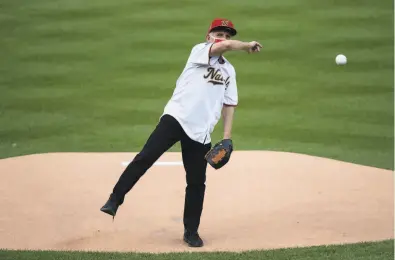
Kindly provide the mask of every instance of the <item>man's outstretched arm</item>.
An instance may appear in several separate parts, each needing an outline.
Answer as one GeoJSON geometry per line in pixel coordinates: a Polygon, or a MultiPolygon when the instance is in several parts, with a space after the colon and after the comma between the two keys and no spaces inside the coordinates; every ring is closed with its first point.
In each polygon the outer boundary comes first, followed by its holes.
{"type": "Polygon", "coordinates": [[[254,41],[250,42],[244,42],[236,40],[227,40],[216,43],[213,44],[210,50],[210,56],[219,56],[228,51],[238,51],[236,50],[245,51],[249,53],[258,52],[259,52],[262,47],[262,45],[258,42],[254,41]]]}

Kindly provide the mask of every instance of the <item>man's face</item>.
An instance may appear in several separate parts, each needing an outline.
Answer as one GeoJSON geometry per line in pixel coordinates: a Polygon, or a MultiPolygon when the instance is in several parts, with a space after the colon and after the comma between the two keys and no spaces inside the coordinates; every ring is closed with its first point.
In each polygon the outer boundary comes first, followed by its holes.
{"type": "Polygon", "coordinates": [[[212,31],[208,36],[208,41],[212,43],[216,41],[217,40],[227,40],[231,39],[231,34],[225,31],[212,31]]]}

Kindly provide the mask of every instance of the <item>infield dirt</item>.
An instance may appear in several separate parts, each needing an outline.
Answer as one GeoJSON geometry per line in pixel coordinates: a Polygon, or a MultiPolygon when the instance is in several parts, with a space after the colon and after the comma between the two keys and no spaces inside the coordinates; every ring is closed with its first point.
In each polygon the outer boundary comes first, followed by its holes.
{"type": "Polygon", "coordinates": [[[217,171],[208,166],[205,203],[199,232],[205,242],[204,248],[193,249],[186,246],[182,240],[183,225],[182,221],[185,185],[185,173],[182,165],[177,165],[181,160],[181,153],[166,153],[158,160],[159,164],[151,167],[126,197],[115,218],[101,212],[100,208],[106,201],[125,166],[121,163],[132,160],[136,153],[55,153],[31,155],[4,159],[0,160],[0,206],[4,214],[0,214],[0,248],[11,249],[156,252],[197,251],[234,251],[374,241],[394,238],[393,171],[364,166],[306,155],[281,152],[251,151],[237,151],[232,154],[231,161],[223,168],[217,171]],[[167,161],[175,165],[164,165],[167,161]]]}

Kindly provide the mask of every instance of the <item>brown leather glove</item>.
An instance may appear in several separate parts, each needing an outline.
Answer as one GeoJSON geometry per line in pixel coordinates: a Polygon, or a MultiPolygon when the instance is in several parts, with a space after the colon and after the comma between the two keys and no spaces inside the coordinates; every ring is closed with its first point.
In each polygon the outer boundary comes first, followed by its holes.
{"type": "Polygon", "coordinates": [[[223,167],[226,163],[227,164],[233,151],[233,144],[231,139],[225,139],[215,144],[212,148],[205,156],[206,161],[215,169],[219,169],[223,167]]]}

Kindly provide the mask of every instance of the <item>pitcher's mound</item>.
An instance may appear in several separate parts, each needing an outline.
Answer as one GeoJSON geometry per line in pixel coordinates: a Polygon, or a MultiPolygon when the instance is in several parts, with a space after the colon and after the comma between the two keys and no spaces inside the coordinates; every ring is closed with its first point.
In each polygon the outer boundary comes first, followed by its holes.
{"type": "Polygon", "coordinates": [[[369,241],[393,238],[393,171],[385,170],[304,155],[279,152],[234,152],[228,165],[217,171],[208,166],[205,203],[199,232],[206,243],[204,248],[190,249],[182,243],[185,176],[180,153],[166,153],[140,180],[126,197],[125,202],[119,209],[114,222],[110,216],[101,212],[100,208],[106,201],[125,166],[135,155],[130,153],[56,153],[25,156],[0,160],[0,206],[2,213],[0,217],[0,248],[17,249],[120,251],[161,252],[194,250],[201,251],[233,251],[369,241]]]}

